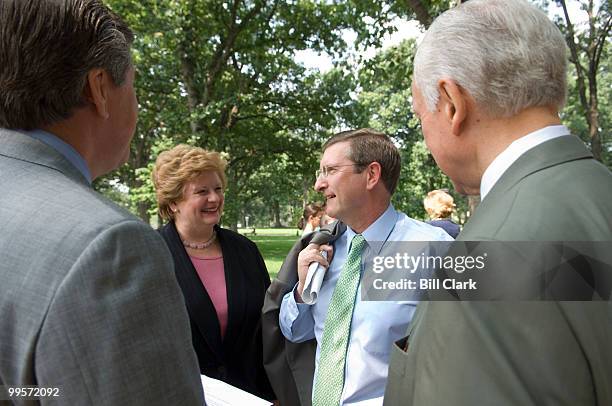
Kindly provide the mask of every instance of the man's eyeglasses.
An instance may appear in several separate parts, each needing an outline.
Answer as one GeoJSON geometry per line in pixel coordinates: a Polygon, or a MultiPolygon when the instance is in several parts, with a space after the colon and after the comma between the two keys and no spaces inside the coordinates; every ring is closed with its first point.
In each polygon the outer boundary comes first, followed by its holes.
{"type": "Polygon", "coordinates": [[[337,172],[339,172],[338,168],[350,166],[362,166],[361,164],[353,163],[351,164],[335,165],[325,166],[320,169],[315,171],[316,180],[317,179],[322,179],[326,178],[330,175],[332,175],[337,172]]]}

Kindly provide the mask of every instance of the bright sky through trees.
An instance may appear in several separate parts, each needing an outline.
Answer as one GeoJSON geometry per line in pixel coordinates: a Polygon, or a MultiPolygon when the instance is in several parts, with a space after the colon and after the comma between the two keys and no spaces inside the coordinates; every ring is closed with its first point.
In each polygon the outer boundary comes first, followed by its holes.
{"type": "MultiPolygon", "coordinates": [[[[424,34],[416,20],[412,20],[408,21],[398,18],[395,24],[397,31],[391,34],[386,36],[380,49],[372,48],[366,49],[361,55],[367,59],[371,59],[377,52],[399,44],[403,39],[415,38],[419,39],[424,34]]],[[[322,72],[327,72],[333,67],[333,60],[328,54],[324,53],[320,54],[313,50],[297,51],[296,53],[295,60],[310,69],[317,69],[322,72]]],[[[587,22],[587,14],[581,9],[579,2],[569,1],[567,5],[570,17],[575,25],[580,28],[587,22]]],[[[548,5],[549,17],[562,16],[562,9],[553,1],[548,5]]],[[[353,44],[356,36],[355,33],[349,30],[345,30],[343,37],[347,44],[353,44]]],[[[595,8],[599,9],[601,1],[595,0],[595,8]]]]}

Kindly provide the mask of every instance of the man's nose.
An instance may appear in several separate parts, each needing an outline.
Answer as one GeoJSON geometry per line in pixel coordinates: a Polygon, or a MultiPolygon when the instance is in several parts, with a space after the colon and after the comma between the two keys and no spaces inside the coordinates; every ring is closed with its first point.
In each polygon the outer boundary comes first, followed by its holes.
{"type": "Polygon", "coordinates": [[[318,177],[315,182],[314,187],[314,188],[317,192],[321,192],[327,185],[326,179],[322,177],[318,177]]]}

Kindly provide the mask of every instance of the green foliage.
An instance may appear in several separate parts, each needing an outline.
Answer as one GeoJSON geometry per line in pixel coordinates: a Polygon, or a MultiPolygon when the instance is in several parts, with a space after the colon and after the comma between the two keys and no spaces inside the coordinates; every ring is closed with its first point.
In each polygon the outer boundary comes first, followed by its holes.
{"type": "Polygon", "coordinates": [[[116,179],[108,177],[102,177],[104,178],[99,178],[93,181],[93,187],[99,192],[103,194],[116,203],[129,211],[131,209],[130,198],[129,190],[116,179]]]}
{"type": "Polygon", "coordinates": [[[341,60],[348,50],[341,31],[350,28],[358,33],[358,45],[377,44],[383,34],[393,29],[389,23],[394,14],[389,6],[376,1],[345,2],[285,1],[145,0],[110,0],[111,6],[126,19],[137,34],[134,46],[140,114],[137,132],[132,145],[132,157],[128,165],[107,177],[115,182],[119,180],[130,190],[130,207],[146,219],[154,209],[154,195],[149,176],[159,145],[169,146],[186,141],[205,148],[225,152],[229,161],[228,171],[227,208],[223,221],[235,226],[253,199],[265,205],[302,205],[304,177],[314,170],[321,142],[338,123],[337,117],[349,115],[352,101],[350,95],[354,89],[351,75],[340,68],[324,74],[307,70],[293,60],[295,51],[307,49],[322,50],[341,60]],[[275,193],[265,193],[265,189],[274,189],[275,193]],[[279,167],[283,161],[287,167],[279,167]]]}
{"type": "Polygon", "coordinates": [[[612,17],[609,2],[577,1],[556,0],[556,4],[564,10],[563,17],[559,16],[555,22],[565,36],[569,51],[570,68],[572,73],[570,78],[571,88],[568,107],[563,114],[569,119],[571,128],[590,146],[595,158],[606,163],[610,152],[610,146],[607,140],[609,127],[601,126],[609,123],[608,116],[609,112],[600,108],[599,103],[606,105],[610,98],[602,99],[600,92],[609,95],[609,41],[609,34],[612,27],[612,17]],[[570,16],[567,12],[568,4],[579,5],[581,10],[582,18],[587,17],[587,23],[579,23],[576,18],[570,16]],[[608,81],[602,87],[601,80],[608,81]],[[578,120],[580,113],[583,120],[578,120]],[[586,135],[584,129],[585,124],[587,129],[586,135]]]}
{"type": "MultiPolygon", "coordinates": [[[[602,143],[602,163],[612,170],[612,139],[609,132],[612,128],[612,55],[607,46],[603,51],[597,77],[598,91],[598,110],[599,132],[602,143]]],[[[589,129],[589,125],[585,118],[586,113],[580,101],[576,81],[575,67],[571,64],[569,65],[568,86],[569,88],[567,101],[565,107],[561,113],[562,122],[569,127],[572,133],[580,137],[585,143],[590,144],[589,129]]]]}
{"type": "Polygon", "coordinates": [[[604,52],[601,63],[599,81],[599,122],[603,148],[602,161],[608,168],[612,169],[612,138],[610,132],[612,129],[612,53],[608,47],[604,52]]]}
{"type": "MultiPolygon", "coordinates": [[[[405,40],[397,46],[387,49],[365,63],[358,75],[361,91],[358,97],[359,110],[361,115],[357,125],[371,127],[384,132],[393,138],[399,147],[402,158],[402,168],[399,184],[392,200],[396,207],[412,217],[420,219],[427,219],[423,206],[423,199],[429,191],[436,189],[452,189],[452,185],[447,177],[440,171],[422,139],[419,122],[411,111],[411,90],[412,62],[416,48],[415,40],[405,40]]],[[[466,209],[466,203],[462,197],[455,196],[459,214],[463,215],[466,209]]]]}
{"type": "MultiPolygon", "coordinates": [[[[393,18],[413,19],[417,15],[410,6],[418,2],[431,19],[455,3],[448,0],[395,1],[361,0],[354,1],[278,0],[108,0],[112,8],[123,16],[136,33],[133,56],[137,72],[136,84],[140,107],[139,120],[128,164],[94,183],[96,188],[147,220],[156,214],[156,202],[151,175],[156,155],[180,142],[223,152],[229,162],[225,213],[222,221],[226,226],[235,227],[249,216],[249,224],[259,227],[279,223],[283,226],[294,226],[301,215],[303,205],[321,198],[312,190],[322,142],[337,130],[369,126],[388,133],[400,148],[404,165],[393,204],[413,217],[425,218],[421,200],[430,189],[452,187],[448,179],[439,170],[424,144],[419,124],[411,110],[412,61],[416,45],[414,40],[407,40],[367,60],[358,53],[370,46],[380,47],[383,34],[394,32],[393,18]],[[327,53],[334,58],[334,68],[324,73],[307,69],[295,61],[295,52],[306,49],[327,53]],[[348,29],[356,33],[355,45],[344,43],[348,29]]],[[[612,92],[609,51],[604,48],[598,78],[600,131],[604,147],[602,160],[611,166],[612,148],[608,135],[611,120],[610,103],[612,92]]],[[[578,96],[574,71],[570,76],[570,92],[563,119],[575,133],[588,140],[588,125],[578,96]]],[[[455,195],[459,216],[464,219],[466,201],[455,195]]],[[[547,6],[548,0],[537,0],[540,5],[547,6]]]]}
{"type": "Polygon", "coordinates": [[[428,220],[426,213],[423,206],[423,200],[429,191],[436,189],[447,189],[452,192],[453,188],[449,180],[437,167],[433,158],[426,147],[424,141],[419,141],[412,144],[411,148],[406,148],[402,149],[402,158],[403,162],[400,180],[398,187],[393,200],[395,206],[399,208],[411,217],[424,220],[428,220]]]}

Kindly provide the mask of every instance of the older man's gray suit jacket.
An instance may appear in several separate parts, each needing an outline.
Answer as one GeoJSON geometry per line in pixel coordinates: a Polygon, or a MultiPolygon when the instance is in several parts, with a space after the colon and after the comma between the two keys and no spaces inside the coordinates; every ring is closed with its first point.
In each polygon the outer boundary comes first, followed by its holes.
{"type": "MultiPolygon", "coordinates": [[[[405,341],[393,346],[384,405],[410,405],[427,406],[520,405],[549,406],[612,405],[612,302],[432,302],[420,303],[408,332],[407,352],[402,351],[405,341]]],[[[612,173],[596,161],[578,138],[568,136],[547,141],[524,154],[503,175],[477,209],[459,236],[458,241],[612,241],[612,173]]]]}
{"type": "Polygon", "coordinates": [[[52,402],[63,405],[202,405],[203,398],[197,362],[192,346],[188,320],[183,299],[173,272],[172,260],[164,242],[149,226],[93,191],[80,173],[59,153],[47,145],[21,133],[0,129],[0,306],[0,385],[59,387],[59,397],[41,399],[41,403],[52,402]]]}

